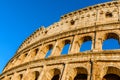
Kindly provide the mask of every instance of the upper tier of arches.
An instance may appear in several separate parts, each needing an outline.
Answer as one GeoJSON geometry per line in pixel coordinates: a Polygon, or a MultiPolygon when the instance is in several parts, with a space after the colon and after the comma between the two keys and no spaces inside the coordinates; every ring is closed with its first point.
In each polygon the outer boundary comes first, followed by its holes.
{"type": "MultiPolygon", "coordinates": [[[[120,12],[119,14],[120,10],[119,7],[120,2],[118,1],[112,1],[110,2],[104,3],[92,6],[82,9],[79,10],[74,12],[69,13],[61,17],[61,20],[51,25],[46,28],[43,26],[42,26],[27,38],[20,46],[16,53],[16,54],[21,52],[21,51],[25,49],[29,46],[33,45],[37,42],[41,42],[42,43],[47,40],[51,40],[51,36],[53,40],[53,37],[59,36],[65,34],[67,32],[71,32],[75,30],[81,30],[83,33],[94,31],[92,30],[85,31],[88,30],[85,28],[89,28],[93,27],[94,30],[95,27],[98,28],[98,26],[102,25],[105,24],[103,25],[114,23],[119,23],[119,18],[120,12]]],[[[105,29],[105,27],[102,27],[101,30],[105,29]]],[[[115,28],[117,27],[113,27],[111,28],[115,28]]],[[[108,29],[107,27],[106,29],[108,29]]]]}
{"type": "Polygon", "coordinates": [[[85,51],[90,52],[96,51],[109,50],[103,47],[107,46],[111,46],[111,50],[112,50],[116,49],[114,50],[120,49],[120,43],[119,45],[120,39],[120,31],[118,30],[106,30],[108,31],[103,31],[94,33],[94,32],[87,34],[89,33],[85,34],[80,34],[72,36],[71,36],[57,40],[42,44],[36,46],[31,49],[28,50],[23,52],[20,54],[15,55],[7,65],[8,66],[6,66],[4,71],[16,66],[32,61],[46,58],[56,56],[71,54],[74,54],[82,52],[87,52],[85,51]],[[109,45],[105,45],[104,42],[110,39],[113,39],[112,43],[110,42],[109,45]],[[88,44],[87,43],[87,47],[89,44],[89,49],[84,48],[86,46],[82,46],[85,45],[83,44],[87,42],[89,41],[92,43],[88,44]],[[110,44],[115,44],[115,43],[114,39],[115,40],[117,41],[117,45],[115,45],[119,47],[115,48],[112,46],[110,44]],[[82,50],[83,48],[85,49],[87,50],[82,50]]]}

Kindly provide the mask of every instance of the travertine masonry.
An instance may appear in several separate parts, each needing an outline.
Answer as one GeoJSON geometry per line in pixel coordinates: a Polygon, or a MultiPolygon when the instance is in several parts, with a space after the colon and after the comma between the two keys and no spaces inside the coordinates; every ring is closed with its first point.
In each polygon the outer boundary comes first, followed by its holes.
{"type": "Polygon", "coordinates": [[[99,4],[92,6],[76,11],[67,14],[61,17],[60,21],[57,22],[47,28],[41,27],[37,30],[23,42],[17,51],[14,57],[9,61],[4,69],[2,74],[0,76],[0,80],[120,80],[120,51],[119,49],[113,50],[105,50],[107,51],[102,50],[103,42],[108,39],[112,38],[118,40],[120,43],[120,1],[113,1],[105,3],[99,4]],[[91,50],[83,52],[80,52],[81,46],[85,41],[92,41],[91,50]],[[68,53],[64,53],[65,55],[62,54],[62,51],[67,44],[70,44],[69,48],[68,53]],[[48,54],[46,54],[50,51],[52,53],[48,54]]]}

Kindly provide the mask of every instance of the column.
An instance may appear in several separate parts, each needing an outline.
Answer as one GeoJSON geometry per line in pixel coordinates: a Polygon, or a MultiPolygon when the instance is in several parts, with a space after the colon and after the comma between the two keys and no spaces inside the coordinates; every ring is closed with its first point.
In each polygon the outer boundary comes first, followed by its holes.
{"type": "Polygon", "coordinates": [[[46,46],[43,45],[40,50],[39,57],[41,59],[45,58],[46,54],[48,50],[47,44],[46,46]]]}
{"type": "Polygon", "coordinates": [[[52,50],[51,56],[59,56],[62,50],[63,44],[61,40],[57,40],[54,46],[53,51],[52,50]]]}
{"type": "Polygon", "coordinates": [[[79,36],[77,35],[75,35],[73,40],[73,44],[72,42],[71,47],[70,54],[78,53],[80,49],[80,45],[79,36]]]}
{"type": "Polygon", "coordinates": [[[102,39],[101,32],[96,32],[95,35],[94,39],[93,42],[94,40],[93,45],[93,51],[102,51],[102,44],[103,40],[102,39]]]}
{"type": "Polygon", "coordinates": [[[68,65],[68,63],[66,63],[64,69],[64,70],[61,76],[61,80],[66,80],[68,69],[67,71],[68,65]]]}
{"type": "Polygon", "coordinates": [[[37,49],[39,49],[36,56],[35,55],[35,60],[40,59],[42,59],[39,57],[41,57],[40,53],[41,54],[42,45],[37,49]]]}
{"type": "Polygon", "coordinates": [[[30,77],[29,73],[29,69],[28,68],[25,72],[22,80],[30,80],[29,77],[30,77]]]}
{"type": "Polygon", "coordinates": [[[100,67],[95,60],[93,63],[92,73],[91,77],[92,75],[92,80],[102,80],[100,76],[101,71],[100,67]]]}
{"type": "Polygon", "coordinates": [[[24,62],[23,63],[30,61],[29,60],[30,52],[32,51],[30,51],[25,55],[24,62]]]}
{"type": "Polygon", "coordinates": [[[45,64],[40,74],[40,76],[38,80],[45,80],[43,78],[47,77],[45,76],[46,72],[46,66],[45,64]]]}

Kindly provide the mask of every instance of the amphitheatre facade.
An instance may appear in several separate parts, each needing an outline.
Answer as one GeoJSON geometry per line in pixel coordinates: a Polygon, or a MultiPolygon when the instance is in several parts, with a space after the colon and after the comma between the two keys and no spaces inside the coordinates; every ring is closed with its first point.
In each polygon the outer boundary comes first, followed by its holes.
{"type": "Polygon", "coordinates": [[[113,38],[114,39],[118,40],[119,43],[120,41],[120,1],[112,1],[100,4],[99,4],[85,8],[63,15],[59,21],[51,25],[47,28],[41,27],[28,37],[20,46],[13,58],[8,62],[0,76],[0,80],[120,80],[120,49],[110,50],[104,50],[102,49],[102,45],[105,40],[113,38]],[[87,41],[92,41],[92,43],[91,50],[83,52],[80,52],[81,45],[87,41]],[[61,53],[64,48],[66,44],[70,44],[69,49],[67,54],[66,55],[62,55],[61,53]],[[48,55],[47,52],[52,52],[48,55]]]}

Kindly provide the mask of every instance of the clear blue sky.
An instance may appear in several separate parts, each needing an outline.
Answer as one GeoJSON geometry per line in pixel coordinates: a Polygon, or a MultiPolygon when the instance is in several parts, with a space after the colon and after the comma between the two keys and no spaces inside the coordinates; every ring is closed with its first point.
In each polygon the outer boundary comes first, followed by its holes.
{"type": "Polygon", "coordinates": [[[13,56],[20,45],[29,35],[41,26],[43,25],[46,27],[55,22],[59,21],[60,17],[61,16],[65,14],[82,8],[99,3],[110,1],[111,0],[0,0],[0,73],[1,73],[3,68],[10,59],[13,56]]]}

